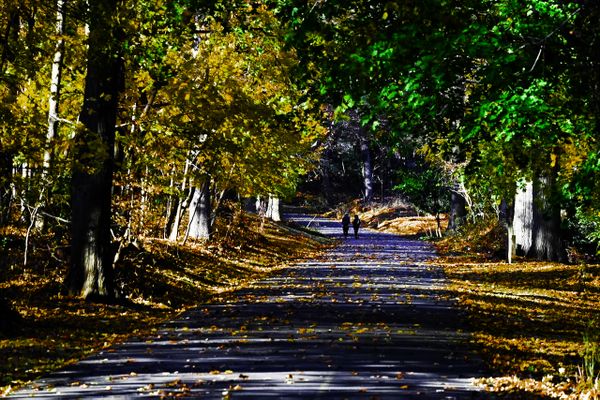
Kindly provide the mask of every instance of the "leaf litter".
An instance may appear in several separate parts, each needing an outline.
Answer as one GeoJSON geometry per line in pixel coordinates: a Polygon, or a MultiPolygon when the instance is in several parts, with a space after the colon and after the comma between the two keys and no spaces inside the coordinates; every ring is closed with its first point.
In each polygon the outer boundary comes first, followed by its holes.
{"type": "MultiPolygon", "coordinates": [[[[76,362],[90,354],[123,341],[132,336],[151,336],[160,324],[199,304],[222,300],[222,294],[253,283],[301,258],[314,258],[322,252],[323,242],[295,229],[288,229],[285,224],[274,224],[248,214],[240,214],[227,221],[218,220],[215,241],[208,245],[191,241],[187,246],[176,245],[160,239],[146,239],[137,247],[128,248],[120,262],[115,267],[118,282],[125,297],[120,304],[104,304],[88,302],[64,295],[63,278],[66,274],[66,263],[49,266],[45,246],[34,244],[29,265],[25,271],[21,266],[20,248],[11,249],[6,259],[12,267],[0,283],[0,289],[21,316],[21,321],[9,332],[0,335],[0,394],[6,395],[38,377],[76,362]]],[[[220,327],[212,326],[201,330],[219,331],[220,327]]],[[[43,242],[43,236],[32,239],[43,242]]],[[[161,390],[161,396],[169,393],[161,390]]]]}

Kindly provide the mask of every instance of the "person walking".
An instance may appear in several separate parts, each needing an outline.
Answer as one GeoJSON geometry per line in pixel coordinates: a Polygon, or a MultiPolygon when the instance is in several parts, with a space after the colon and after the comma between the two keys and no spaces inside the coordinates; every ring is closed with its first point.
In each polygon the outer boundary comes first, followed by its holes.
{"type": "Polygon", "coordinates": [[[359,215],[355,215],[353,220],[352,223],[354,232],[354,236],[357,240],[359,238],[358,233],[361,222],[358,216],[359,215]]]}
{"type": "Polygon", "coordinates": [[[350,222],[350,216],[348,212],[345,212],[342,219],[342,225],[344,238],[347,238],[349,230],[350,222]]]}

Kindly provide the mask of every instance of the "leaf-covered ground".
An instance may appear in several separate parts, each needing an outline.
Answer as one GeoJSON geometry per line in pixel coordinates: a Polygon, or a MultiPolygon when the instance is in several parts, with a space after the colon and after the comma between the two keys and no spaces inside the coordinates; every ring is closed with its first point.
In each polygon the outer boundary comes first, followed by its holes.
{"type": "Polygon", "coordinates": [[[143,395],[168,398],[183,397],[214,399],[244,398],[331,399],[479,399],[490,398],[473,384],[473,378],[484,376],[482,363],[466,341],[468,335],[460,312],[448,298],[441,269],[426,262],[436,255],[433,246],[427,242],[363,230],[358,238],[341,240],[341,222],[295,214],[294,219],[300,223],[309,223],[324,234],[340,239],[335,246],[320,256],[294,263],[280,272],[240,290],[222,295],[210,302],[180,315],[148,335],[134,337],[42,379],[14,394],[15,398],[52,398],[58,395],[73,398],[127,398],[143,395]]]}
{"type": "Polygon", "coordinates": [[[190,306],[207,301],[215,295],[238,288],[265,276],[297,258],[319,253],[321,245],[316,237],[289,226],[272,224],[250,215],[236,214],[232,219],[221,221],[214,244],[208,246],[191,243],[185,246],[177,246],[162,240],[146,240],[137,246],[128,246],[116,268],[118,282],[125,296],[120,303],[111,305],[90,303],[64,295],[62,284],[66,271],[66,256],[61,248],[47,245],[52,241],[47,237],[34,237],[27,267],[22,268],[23,232],[7,231],[2,235],[7,252],[3,255],[5,263],[0,281],[0,292],[20,314],[20,320],[11,322],[0,337],[0,395],[46,373],[74,362],[88,354],[111,345],[133,335],[149,333],[165,320],[171,319],[190,306]]]}
{"type": "MultiPolygon", "coordinates": [[[[480,226],[448,237],[436,244],[441,257],[434,262],[443,268],[451,283],[451,290],[461,306],[468,310],[469,322],[474,332],[474,342],[495,376],[480,381],[490,390],[501,392],[512,398],[599,398],[600,392],[582,388],[581,370],[585,351],[584,334],[599,347],[600,323],[600,265],[580,262],[572,265],[519,259],[513,265],[502,261],[503,252],[500,246],[505,240],[502,230],[497,227],[480,226]]],[[[404,221],[392,221],[380,225],[380,229],[402,234],[404,221]]],[[[364,214],[372,219],[382,214],[393,214],[393,209],[381,208],[364,214]]],[[[411,227],[405,234],[415,234],[411,227]]]]}
{"type": "Polygon", "coordinates": [[[555,263],[526,261],[510,264],[502,262],[481,260],[477,262],[462,260],[459,255],[438,259],[452,283],[452,289],[460,300],[460,304],[469,310],[470,321],[476,332],[474,338],[485,359],[503,378],[481,381],[492,390],[505,390],[517,387],[540,395],[555,396],[572,395],[572,398],[579,398],[578,384],[581,379],[579,370],[583,365],[583,355],[585,351],[584,334],[597,342],[600,325],[600,266],[567,265],[555,263]]]}
{"type": "MultiPolygon", "coordinates": [[[[59,251],[45,247],[42,238],[36,239],[28,269],[19,267],[23,238],[19,232],[5,232],[3,245],[11,250],[5,260],[11,261],[0,284],[0,294],[10,299],[23,318],[12,333],[0,336],[0,377],[3,391],[62,366],[132,335],[153,334],[159,323],[172,318],[189,305],[204,301],[219,293],[241,287],[254,280],[263,277],[289,260],[318,250],[319,245],[302,235],[290,235],[290,229],[268,224],[260,231],[261,220],[238,216],[239,220],[220,228],[220,239],[211,246],[171,246],[160,240],[146,240],[139,249],[132,247],[126,250],[124,260],[118,265],[119,281],[129,296],[125,305],[102,305],[86,303],[61,295],[61,285],[64,269],[59,251]]],[[[597,341],[600,301],[599,265],[581,263],[569,265],[521,260],[511,266],[501,261],[501,250],[494,244],[503,242],[502,231],[496,228],[466,231],[437,243],[441,257],[434,262],[443,268],[450,281],[452,294],[468,312],[475,344],[494,374],[479,382],[490,390],[501,391],[507,398],[571,398],[592,399],[599,394],[579,387],[585,349],[584,334],[597,341]]],[[[431,218],[416,219],[392,207],[379,210],[362,210],[361,216],[366,225],[396,233],[428,235],[434,222],[431,218]]],[[[298,329],[298,334],[312,336],[311,326],[298,329]]]]}

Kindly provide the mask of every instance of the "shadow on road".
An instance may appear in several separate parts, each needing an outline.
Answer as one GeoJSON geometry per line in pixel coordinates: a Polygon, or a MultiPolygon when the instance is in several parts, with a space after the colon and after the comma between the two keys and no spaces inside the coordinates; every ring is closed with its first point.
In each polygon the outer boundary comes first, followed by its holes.
{"type": "MultiPolygon", "coordinates": [[[[358,239],[348,238],[320,258],[295,265],[282,273],[237,293],[230,301],[202,306],[167,324],[152,337],[135,339],[94,356],[36,383],[12,397],[57,397],[86,398],[171,397],[281,399],[465,399],[485,397],[471,383],[471,379],[482,375],[482,365],[466,346],[467,335],[461,314],[446,295],[442,271],[425,263],[436,255],[427,243],[364,230],[358,239]]],[[[287,218],[333,237],[341,237],[340,223],[301,215],[291,215],[287,218]]]]}

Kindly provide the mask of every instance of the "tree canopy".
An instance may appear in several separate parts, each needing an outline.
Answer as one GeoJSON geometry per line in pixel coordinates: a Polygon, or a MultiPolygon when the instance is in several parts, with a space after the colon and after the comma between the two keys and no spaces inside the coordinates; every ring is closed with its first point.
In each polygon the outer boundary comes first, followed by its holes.
{"type": "Polygon", "coordinates": [[[463,183],[472,211],[489,213],[513,197],[526,181],[552,175],[552,182],[544,187],[549,208],[565,210],[587,226],[598,210],[593,204],[598,181],[597,94],[592,88],[597,86],[597,57],[593,51],[597,45],[597,32],[589,22],[599,11],[593,2],[526,1],[460,2],[435,0],[422,2],[397,1],[389,2],[286,2],[292,24],[292,43],[300,48],[306,63],[319,65],[319,86],[312,89],[333,104],[341,115],[351,109],[361,109],[362,124],[381,135],[393,148],[419,150],[445,165],[458,181],[463,183]]]}
{"type": "MultiPolygon", "coordinates": [[[[593,246],[599,243],[600,166],[597,117],[599,113],[598,5],[591,1],[564,2],[555,0],[501,1],[346,1],[250,0],[207,2],[198,0],[101,2],[112,11],[106,19],[101,5],[92,7],[84,1],[3,1],[0,11],[0,97],[0,224],[20,221],[31,231],[42,219],[53,230],[72,220],[71,210],[79,201],[72,186],[80,179],[95,188],[90,179],[103,164],[106,169],[108,198],[111,205],[102,241],[109,241],[107,254],[114,255],[126,243],[142,236],[185,237],[186,223],[179,223],[195,192],[205,185],[212,191],[210,210],[215,217],[224,198],[289,197],[312,176],[325,181],[351,171],[362,174],[365,198],[373,196],[373,182],[381,183],[381,195],[393,190],[415,198],[426,197],[423,206],[444,213],[449,201],[432,199],[427,179],[435,177],[436,193],[459,193],[473,219],[500,215],[503,205],[515,208],[515,198],[531,181],[539,196],[534,208],[543,216],[555,215],[562,226],[561,240],[593,246]],[[110,109],[114,116],[103,120],[115,137],[95,135],[89,120],[110,109]],[[348,155],[332,157],[333,149],[343,149],[348,155]],[[57,123],[56,133],[49,134],[49,123],[57,123]],[[345,169],[349,160],[362,167],[345,169]],[[351,135],[339,135],[339,130],[354,130],[351,135]]],[[[535,235],[550,231],[549,224],[535,235]]],[[[109,265],[114,257],[103,255],[109,265]]]]}

